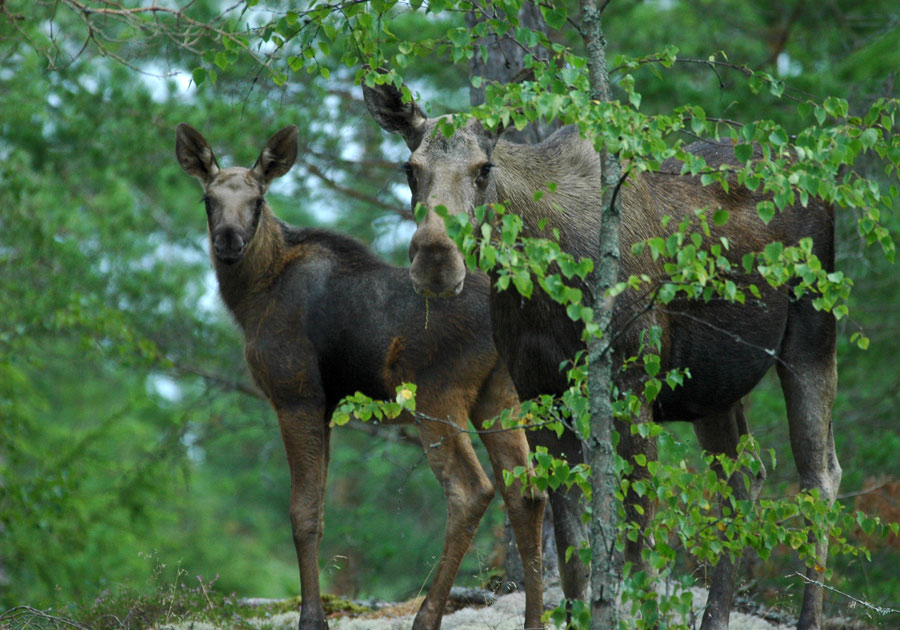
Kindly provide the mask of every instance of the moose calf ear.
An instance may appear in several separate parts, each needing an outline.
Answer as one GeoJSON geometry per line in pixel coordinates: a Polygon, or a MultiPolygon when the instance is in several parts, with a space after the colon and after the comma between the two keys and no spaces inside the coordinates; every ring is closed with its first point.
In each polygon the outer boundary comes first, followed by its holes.
{"type": "Polygon", "coordinates": [[[283,128],[274,134],[268,141],[262,150],[256,162],[251,169],[255,176],[267,187],[272,180],[283,175],[289,171],[296,159],[298,152],[298,145],[299,131],[296,126],[292,125],[283,128]]]}
{"type": "Polygon", "coordinates": [[[176,155],[179,163],[185,172],[198,178],[205,187],[220,170],[211,147],[199,131],[185,123],[180,123],[176,129],[176,155]]]}
{"type": "Polygon", "coordinates": [[[415,150],[421,142],[424,132],[427,116],[413,100],[405,104],[402,99],[402,92],[392,84],[377,85],[370,87],[363,82],[362,86],[364,99],[368,110],[376,122],[384,129],[389,132],[398,134],[403,137],[411,151],[415,150]]]}

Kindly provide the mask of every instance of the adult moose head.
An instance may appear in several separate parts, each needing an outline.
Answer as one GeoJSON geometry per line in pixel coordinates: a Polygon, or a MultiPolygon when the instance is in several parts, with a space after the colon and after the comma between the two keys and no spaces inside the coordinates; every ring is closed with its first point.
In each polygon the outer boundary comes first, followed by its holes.
{"type": "MultiPolygon", "coordinates": [[[[471,273],[458,297],[429,306],[413,292],[406,270],[385,264],[354,239],[328,231],[292,227],[276,218],[264,198],[270,182],[289,170],[297,154],[298,128],[286,127],[270,138],[253,167],[220,168],[206,139],[190,125],[179,124],[176,137],[176,155],[183,169],[203,185],[214,266],[223,300],[244,333],[246,359],[254,379],[277,413],[291,476],[290,517],[300,572],[302,600],[299,630],[323,630],[327,625],[319,592],[318,549],[324,529],[324,499],[328,465],[331,415],[341,399],[358,391],[377,399],[390,399],[401,382],[418,384],[416,424],[430,464],[446,495],[448,515],[443,551],[432,583],[412,625],[415,630],[438,630],[456,572],[495,490],[479,462],[466,429],[469,419],[479,429],[505,409],[518,404],[507,369],[497,355],[487,324],[489,316],[487,277],[471,273]]],[[[529,465],[527,441],[522,431],[479,431],[507,508],[525,571],[525,629],[540,628],[543,611],[540,538],[545,496],[504,482],[503,471],[529,465]]],[[[415,419],[406,414],[399,419],[410,423],[415,419]]]]}
{"type": "Polygon", "coordinates": [[[427,297],[454,297],[462,290],[466,272],[465,264],[455,244],[448,238],[443,220],[435,211],[435,206],[444,205],[451,215],[470,212],[477,206],[497,199],[492,172],[493,165],[491,159],[497,136],[486,131],[476,119],[469,120],[463,128],[449,138],[440,133],[434,134],[438,119],[429,119],[415,102],[403,103],[399,90],[385,88],[369,88],[364,85],[364,96],[370,113],[384,129],[401,135],[412,152],[404,167],[412,194],[412,204],[422,203],[426,209],[409,246],[410,274],[416,292],[427,297]]]}
{"type": "MultiPolygon", "coordinates": [[[[616,299],[613,316],[614,354],[619,360],[639,354],[642,331],[652,326],[660,330],[661,369],[687,369],[692,377],[674,391],[664,388],[651,406],[645,405],[639,420],[691,420],[702,448],[712,453],[735,456],[738,439],[749,431],[740,401],[773,365],[777,368],[786,402],[792,447],[803,490],[816,489],[829,504],[835,500],[841,475],[834,448],[831,412],[836,387],[835,326],[833,315],[815,310],[810,293],[796,299],[790,287],[770,288],[757,275],[734,275],[737,285],[757,284],[762,297],[745,305],[726,301],[675,299],[662,308],[649,303],[648,296],[626,291],[616,299]]],[[[472,121],[448,139],[433,131],[437,120],[429,118],[413,103],[403,103],[399,89],[389,84],[363,87],[365,101],[374,119],[388,131],[402,135],[411,151],[408,168],[413,201],[473,216],[477,203],[503,202],[522,218],[524,234],[538,237],[540,224],[557,229],[561,248],[577,257],[596,258],[601,214],[600,161],[592,145],[569,126],[536,145],[509,144],[472,121]],[[536,200],[534,193],[555,182],[555,191],[536,200]]],[[[670,159],[659,172],[632,176],[620,190],[622,212],[620,281],[637,274],[666,283],[662,260],[630,253],[632,244],[665,233],[663,217],[671,217],[669,232],[697,209],[726,209],[732,218],[723,226],[715,226],[707,244],[727,237],[732,262],[777,241],[789,246],[808,236],[824,269],[834,270],[833,209],[817,201],[785,209],[766,225],[757,217],[756,204],[766,198],[760,191],[751,192],[731,181],[727,192],[719,185],[703,186],[699,177],[680,176],[682,164],[670,159]]],[[[531,300],[491,287],[491,320],[498,351],[506,361],[520,398],[562,394],[568,383],[558,367],[584,348],[581,326],[571,322],[563,308],[537,288],[531,300]]],[[[451,296],[457,289],[462,258],[432,212],[413,237],[418,246],[411,249],[419,292],[451,296]]],[[[702,624],[704,630],[726,630],[737,568],[725,557],[716,567],[702,624]]],[[[822,628],[821,573],[808,568],[799,628],[806,630],[822,628]]],[[[557,519],[575,506],[551,492],[558,550],[579,546],[584,534],[573,515],[562,517],[573,526],[560,528],[557,519]]],[[[686,148],[715,169],[724,164],[738,165],[731,145],[699,142],[686,148]]],[[[561,566],[565,596],[584,599],[586,586],[583,566],[561,566]]],[[[654,445],[632,436],[627,426],[619,426],[619,451],[625,457],[654,454],[654,445]]],[[[573,460],[580,455],[577,442],[568,432],[557,445],[547,436],[529,435],[530,442],[543,441],[573,460]]],[[[615,382],[620,391],[640,391],[640,373],[618,369],[615,382]]],[[[733,479],[734,496],[752,500],[758,495],[762,474],[747,487],[733,479]]],[[[828,540],[823,535],[815,542],[818,565],[825,566],[828,540]]],[[[628,510],[635,498],[626,496],[628,519],[640,522],[650,510],[628,510]]],[[[640,563],[640,546],[626,543],[626,558],[640,563]]],[[[639,466],[634,475],[647,474],[639,466]]]]}

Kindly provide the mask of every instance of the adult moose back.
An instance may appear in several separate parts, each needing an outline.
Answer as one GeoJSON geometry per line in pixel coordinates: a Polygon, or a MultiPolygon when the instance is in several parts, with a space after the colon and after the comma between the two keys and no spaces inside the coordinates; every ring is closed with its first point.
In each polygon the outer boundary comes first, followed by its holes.
{"type": "MultiPolygon", "coordinates": [[[[302,602],[299,630],[321,630],[327,627],[319,593],[318,551],[323,525],[331,415],[341,398],[358,391],[376,398],[389,398],[401,382],[417,382],[417,427],[431,467],[443,487],[449,508],[444,547],[431,587],[413,623],[415,630],[435,630],[439,628],[452,583],[480,520],[495,491],[479,462],[465,429],[468,418],[477,427],[518,403],[504,363],[499,360],[488,330],[488,281],[483,275],[469,274],[459,299],[429,305],[414,293],[407,270],[386,265],[355,240],[328,231],[290,227],[275,217],[264,198],[270,182],[290,170],[298,151],[297,127],[282,128],[267,142],[253,168],[220,168],[208,143],[198,131],[183,123],[177,127],[176,154],[181,167],[203,185],[214,268],[223,300],[244,333],[246,359],[254,379],[277,413],[291,475],[290,517],[300,571],[302,602]]],[[[525,628],[541,628],[542,600],[540,533],[545,497],[502,482],[502,471],[528,464],[528,444],[522,431],[485,430],[480,432],[506,504],[525,570],[525,628]]]]}
{"type": "MultiPolygon", "coordinates": [[[[740,402],[773,364],[777,368],[787,406],[791,444],[803,489],[817,489],[830,504],[835,499],[841,475],[834,448],[831,412],[836,387],[835,324],[832,314],[814,310],[810,294],[796,300],[788,287],[773,289],[752,276],[737,279],[758,284],[762,298],[745,306],[720,300],[704,301],[677,300],[662,308],[645,309],[645,299],[626,292],[617,299],[614,314],[614,352],[618,358],[637,355],[641,331],[656,325],[662,330],[661,351],[662,369],[687,368],[693,377],[675,391],[663,390],[643,419],[691,421],[704,450],[734,456],[739,438],[748,431],[740,402]]],[[[399,89],[390,85],[362,86],[369,113],[385,130],[401,135],[412,153],[405,167],[414,200],[428,209],[410,243],[411,277],[420,294],[453,297],[466,283],[464,261],[433,208],[441,204],[452,214],[472,214],[477,205],[501,201],[522,217],[525,235],[540,236],[539,222],[559,231],[561,248],[577,257],[596,257],[601,212],[600,163],[593,146],[569,126],[536,146],[507,143],[471,119],[448,140],[414,102],[403,103],[399,89]],[[534,193],[554,181],[556,189],[536,201],[534,193]]],[[[788,207],[766,226],[754,209],[763,196],[732,184],[727,193],[718,185],[702,187],[698,178],[680,175],[681,164],[669,160],[658,173],[632,176],[620,190],[622,211],[620,280],[637,273],[665,279],[661,261],[630,254],[632,244],[663,233],[662,217],[673,217],[671,225],[700,208],[729,210],[731,219],[712,236],[727,236],[733,261],[772,242],[794,244],[803,237],[813,238],[813,251],[826,269],[833,270],[833,210],[813,200],[808,208],[788,207]]],[[[530,300],[491,288],[491,317],[496,345],[507,364],[521,400],[541,394],[560,394],[566,384],[558,367],[582,349],[581,328],[568,318],[563,308],[538,289],[530,300]]],[[[736,571],[726,557],[717,565],[702,625],[705,630],[726,630],[736,571]]],[[[822,575],[810,568],[798,627],[805,630],[822,628],[822,575]]],[[[713,167],[736,162],[731,146],[700,142],[688,147],[713,167]]],[[[561,567],[567,597],[585,597],[586,573],[575,563],[561,567]]],[[[625,457],[640,451],[652,455],[653,444],[637,440],[620,428],[620,451],[625,457]]],[[[557,527],[557,549],[580,545],[578,527],[557,527]]],[[[618,371],[617,384],[622,392],[637,386],[635,370],[618,371]]],[[[740,483],[734,486],[737,495],[755,500],[762,479],[755,479],[749,492],[740,483]]],[[[559,514],[573,506],[551,493],[555,525],[559,514]]],[[[818,565],[825,566],[827,540],[824,536],[816,542],[818,565]]],[[[579,456],[571,435],[555,448],[579,456]]],[[[625,549],[629,559],[639,563],[639,546],[625,549]]]]}

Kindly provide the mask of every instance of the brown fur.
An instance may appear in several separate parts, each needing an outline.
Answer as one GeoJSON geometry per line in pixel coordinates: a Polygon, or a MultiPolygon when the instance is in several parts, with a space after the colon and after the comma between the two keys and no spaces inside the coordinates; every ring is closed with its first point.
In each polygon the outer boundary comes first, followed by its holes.
{"type": "MultiPolygon", "coordinates": [[[[748,431],[740,402],[770,367],[776,364],[787,404],[792,446],[804,489],[816,488],[829,503],[835,498],[841,474],[833,444],[831,410],[836,385],[834,317],[814,310],[809,294],[796,300],[787,286],[775,290],[753,276],[737,273],[733,279],[742,286],[757,281],[763,298],[741,306],[718,298],[705,302],[679,298],[662,308],[648,304],[647,293],[626,292],[617,298],[614,309],[613,346],[617,358],[637,355],[641,332],[654,325],[662,330],[662,369],[688,368],[693,376],[673,392],[666,387],[639,420],[692,420],[702,447],[712,452],[732,454],[740,435],[748,431]]],[[[402,135],[410,148],[409,171],[413,202],[424,204],[429,210],[412,240],[410,249],[412,285],[423,295],[453,296],[463,290],[463,261],[433,210],[439,205],[471,217],[477,205],[504,201],[522,218],[526,235],[537,235],[540,220],[559,230],[561,248],[577,257],[597,257],[601,210],[600,161],[593,147],[571,127],[560,130],[537,146],[505,143],[472,119],[449,139],[439,138],[436,119],[428,118],[415,103],[402,104],[399,90],[389,86],[362,87],[369,111],[384,129],[402,135]],[[536,202],[534,195],[551,181],[558,187],[536,202]],[[473,176],[473,165],[481,165],[480,176],[473,176]]],[[[766,226],[756,214],[756,203],[766,197],[733,184],[727,193],[718,185],[703,187],[697,177],[680,176],[681,163],[668,161],[657,174],[632,175],[620,189],[622,211],[620,281],[640,273],[664,283],[663,261],[630,254],[632,244],[668,232],[696,209],[728,209],[732,219],[720,228],[713,226],[712,239],[728,238],[730,260],[739,262],[744,253],[761,251],[771,241],[794,245],[802,237],[812,237],[815,253],[828,271],[834,269],[833,210],[812,199],[809,207],[788,207],[766,226]],[[674,218],[665,231],[661,224],[665,216],[674,218]]],[[[538,289],[529,301],[511,291],[491,291],[491,319],[498,350],[505,359],[520,399],[563,392],[567,381],[559,366],[584,348],[580,325],[571,322],[561,307],[538,289]]],[[[706,630],[727,628],[735,568],[725,560],[718,566],[702,626],[706,630]]],[[[809,570],[799,628],[821,628],[822,592],[819,573],[809,570]]],[[[576,507],[551,493],[560,551],[585,539],[574,513],[564,517],[571,527],[559,528],[558,517],[576,507]]],[[[714,168],[735,161],[731,145],[699,142],[688,148],[714,168]]],[[[629,459],[639,452],[653,458],[656,445],[631,435],[627,427],[619,426],[621,454],[629,459]]],[[[582,566],[562,567],[566,596],[585,598],[587,574],[582,566]]],[[[559,443],[546,436],[528,436],[532,443],[541,441],[577,460],[582,456],[575,436],[565,435],[559,443]]],[[[632,369],[618,371],[615,382],[621,391],[640,389],[641,372],[632,369]]],[[[642,523],[652,507],[644,503],[644,517],[635,508],[636,498],[629,496],[625,506],[630,519],[642,523]]],[[[755,499],[761,478],[747,492],[742,483],[735,484],[736,495],[755,499]]],[[[825,566],[827,539],[817,541],[818,563],[825,566]]],[[[640,545],[626,546],[626,557],[640,563],[640,545]]],[[[634,475],[647,474],[638,466],[634,475]]]]}
{"type": "MultiPolygon", "coordinates": [[[[487,277],[471,274],[458,300],[429,305],[427,330],[425,303],[412,290],[407,271],[381,263],[367,248],[347,237],[321,230],[291,228],[276,218],[263,198],[270,181],[289,170],[297,153],[297,128],[288,126],[271,137],[253,168],[220,169],[207,142],[195,129],[181,123],[177,131],[176,154],[184,170],[199,179],[205,191],[212,255],[222,298],[244,333],[246,359],[252,375],[276,411],[291,474],[290,516],[300,571],[302,602],[300,630],[319,630],[328,627],[320,599],[317,559],[319,542],[324,530],[324,498],[328,464],[331,414],[340,399],[358,390],[375,398],[391,398],[402,381],[416,381],[418,418],[405,415],[400,420],[416,423],[430,466],[441,483],[447,499],[448,519],[441,560],[412,627],[423,630],[438,629],[454,577],[482,516],[494,494],[493,485],[477,459],[466,428],[468,419],[480,430],[486,421],[519,404],[510,378],[483,323],[489,318],[487,277]]],[[[541,628],[542,600],[540,533],[545,497],[536,492],[523,493],[520,485],[505,486],[501,471],[528,465],[528,445],[522,430],[480,432],[509,514],[526,570],[526,628],[541,628]]]]}

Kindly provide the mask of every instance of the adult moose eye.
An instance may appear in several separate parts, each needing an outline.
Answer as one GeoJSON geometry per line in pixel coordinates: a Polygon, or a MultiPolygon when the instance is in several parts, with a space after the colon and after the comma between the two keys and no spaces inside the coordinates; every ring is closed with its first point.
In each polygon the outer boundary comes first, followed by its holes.
{"type": "Polygon", "coordinates": [[[483,186],[486,182],[491,170],[494,166],[491,162],[487,162],[480,167],[479,172],[476,178],[476,182],[479,186],[483,186]]]}
{"type": "Polygon", "coordinates": [[[417,181],[414,168],[408,161],[402,165],[402,169],[405,173],[408,181],[408,184],[413,195],[415,195],[417,188],[417,181]]]}

